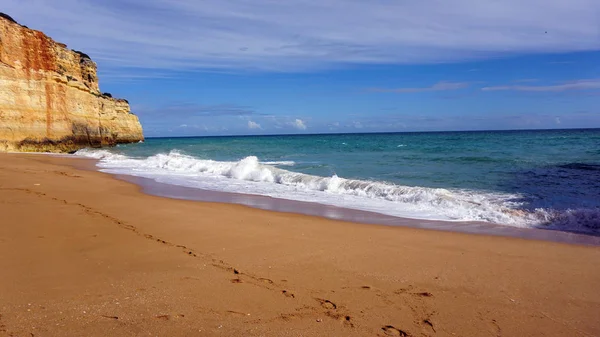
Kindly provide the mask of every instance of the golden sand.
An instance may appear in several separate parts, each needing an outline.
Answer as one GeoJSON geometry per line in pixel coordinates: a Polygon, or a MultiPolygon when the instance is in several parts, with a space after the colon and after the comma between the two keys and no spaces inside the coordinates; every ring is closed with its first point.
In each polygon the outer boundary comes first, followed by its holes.
{"type": "Polygon", "coordinates": [[[98,172],[73,168],[76,159],[20,154],[0,154],[0,336],[400,336],[600,336],[600,248],[512,238],[343,222],[308,216],[259,210],[237,205],[176,200],[142,194],[137,186],[98,172]]]}

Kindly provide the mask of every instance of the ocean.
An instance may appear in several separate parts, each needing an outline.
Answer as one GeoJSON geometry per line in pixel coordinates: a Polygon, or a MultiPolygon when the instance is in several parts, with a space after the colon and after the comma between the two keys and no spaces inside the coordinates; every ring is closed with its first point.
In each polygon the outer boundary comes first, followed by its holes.
{"type": "Polygon", "coordinates": [[[76,155],[99,159],[98,166],[104,172],[148,178],[162,183],[204,190],[263,196],[322,204],[407,218],[452,221],[478,221],[523,228],[543,228],[596,235],[600,234],[600,129],[573,130],[497,131],[304,135],[167,138],[149,138],[143,143],[122,145],[109,149],[86,149],[78,151],[76,155]]]}

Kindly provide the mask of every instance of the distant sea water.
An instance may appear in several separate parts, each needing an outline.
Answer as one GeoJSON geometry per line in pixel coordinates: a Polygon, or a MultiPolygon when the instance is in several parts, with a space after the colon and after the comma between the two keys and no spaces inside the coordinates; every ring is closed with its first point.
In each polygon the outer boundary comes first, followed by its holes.
{"type": "Polygon", "coordinates": [[[400,217],[454,221],[481,221],[508,226],[546,228],[600,235],[600,129],[577,130],[449,132],[265,136],[170,138],[149,138],[144,143],[123,145],[110,149],[86,149],[78,151],[77,155],[99,159],[99,168],[105,172],[150,178],[158,182],[207,190],[258,195],[337,206],[400,217]]]}

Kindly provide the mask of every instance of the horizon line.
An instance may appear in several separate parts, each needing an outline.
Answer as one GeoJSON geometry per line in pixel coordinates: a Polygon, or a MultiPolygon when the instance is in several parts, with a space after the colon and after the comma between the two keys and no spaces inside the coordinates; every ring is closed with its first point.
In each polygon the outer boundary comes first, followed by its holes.
{"type": "Polygon", "coordinates": [[[474,133],[481,132],[512,132],[535,131],[577,131],[596,130],[600,130],[600,127],[593,127],[591,128],[574,128],[528,129],[496,129],[474,130],[467,130],[423,131],[399,131],[377,132],[360,132],[318,133],[300,133],[278,134],[251,134],[229,135],[208,135],[186,136],[148,136],[144,138],[147,139],[183,138],[208,138],[212,137],[216,138],[221,137],[266,137],[289,136],[307,136],[330,135],[352,135],[401,134],[430,133],[457,133],[470,132],[474,133]]]}

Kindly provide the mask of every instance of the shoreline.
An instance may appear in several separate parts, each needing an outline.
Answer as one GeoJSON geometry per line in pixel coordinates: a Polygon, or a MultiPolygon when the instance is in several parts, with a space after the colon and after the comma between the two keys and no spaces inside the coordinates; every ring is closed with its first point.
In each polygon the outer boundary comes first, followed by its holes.
{"type": "Polygon", "coordinates": [[[74,165],[74,167],[103,173],[138,186],[143,193],[166,198],[203,202],[244,205],[252,208],[270,211],[312,216],[367,225],[399,226],[420,229],[483,235],[502,236],[525,239],[600,246],[600,236],[579,232],[540,228],[524,228],[483,222],[469,221],[449,221],[407,218],[394,216],[373,212],[311,202],[283,199],[259,195],[207,190],[158,182],[153,179],[129,175],[106,173],[96,166],[98,160],[92,158],[63,156],[66,158],[81,159],[83,164],[87,161],[92,164],[74,165]]]}
{"type": "Polygon", "coordinates": [[[587,336],[600,334],[600,323],[596,318],[600,312],[600,271],[595,267],[600,255],[600,247],[506,237],[421,229],[399,226],[366,225],[305,215],[268,211],[232,204],[200,202],[158,197],[142,193],[142,187],[117,179],[108,174],[76,167],[84,162],[74,158],[20,154],[0,154],[0,211],[4,215],[0,232],[0,304],[0,335],[104,335],[125,336],[154,334],[177,336],[201,335],[212,336],[236,335],[377,336],[480,336],[484,335],[587,336]]]}
{"type": "Polygon", "coordinates": [[[501,236],[532,240],[538,240],[574,244],[600,246],[600,237],[589,234],[540,228],[524,228],[481,222],[448,221],[419,219],[396,217],[378,213],[315,203],[269,197],[265,196],[213,191],[168,184],[157,182],[149,178],[106,173],[116,178],[133,184],[140,187],[143,193],[156,196],[191,201],[243,205],[251,208],[269,211],[319,217],[324,219],[328,219],[365,225],[379,225],[461,233],[479,235],[501,236]]]}

